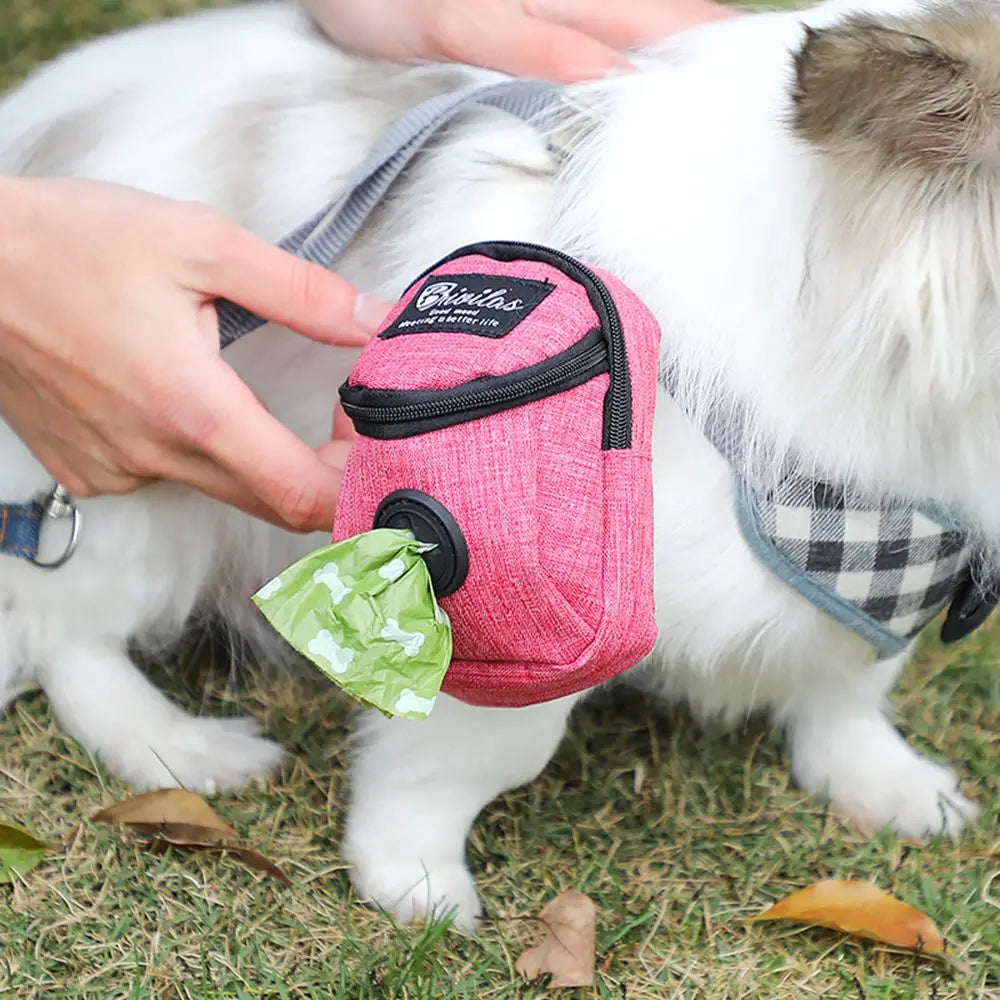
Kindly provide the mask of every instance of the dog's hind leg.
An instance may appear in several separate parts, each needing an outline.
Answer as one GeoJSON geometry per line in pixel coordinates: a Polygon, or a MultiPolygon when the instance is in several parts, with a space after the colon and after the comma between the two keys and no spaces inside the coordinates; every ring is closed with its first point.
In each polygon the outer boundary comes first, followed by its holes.
{"type": "Polygon", "coordinates": [[[388,910],[402,922],[451,913],[456,928],[471,932],[482,910],[473,879],[465,864],[465,842],[472,823],[482,808],[503,791],[532,780],[548,762],[561,739],[570,710],[580,695],[519,709],[476,708],[442,695],[428,720],[387,719],[375,712],[366,713],[361,726],[361,745],[351,768],[352,793],[344,844],[344,857],[354,865],[354,881],[362,896],[388,910]]]}
{"type": "Polygon", "coordinates": [[[74,643],[68,640],[56,649],[38,673],[58,722],[121,779],[138,789],[181,786],[193,791],[209,793],[242,786],[255,777],[263,777],[274,771],[284,757],[282,749],[260,735],[256,721],[246,718],[215,718],[192,716],[168,700],[141,674],[119,642],[89,640],[74,643]]]}

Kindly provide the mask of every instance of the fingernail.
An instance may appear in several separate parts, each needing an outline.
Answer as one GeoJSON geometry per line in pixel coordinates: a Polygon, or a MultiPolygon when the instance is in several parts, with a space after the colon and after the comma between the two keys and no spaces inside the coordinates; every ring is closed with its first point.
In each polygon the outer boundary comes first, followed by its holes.
{"type": "Polygon", "coordinates": [[[603,76],[603,79],[613,79],[632,74],[638,72],[638,66],[629,60],[624,60],[621,64],[606,71],[603,76]]]}
{"type": "Polygon", "coordinates": [[[623,56],[617,54],[613,59],[604,58],[597,63],[589,60],[575,64],[564,74],[563,82],[574,83],[586,83],[601,80],[612,79],[637,72],[638,68],[635,64],[623,56]]]}
{"type": "Polygon", "coordinates": [[[361,329],[370,334],[375,334],[382,325],[391,307],[387,304],[376,298],[363,294],[357,294],[354,310],[354,321],[361,329]]]}
{"type": "Polygon", "coordinates": [[[624,54],[619,54],[619,58],[616,64],[606,69],[603,76],[606,79],[614,78],[626,74],[634,73],[638,71],[638,67],[628,58],[624,54]]]}
{"type": "Polygon", "coordinates": [[[325,466],[342,476],[351,450],[354,441],[338,440],[333,440],[320,445],[316,449],[316,454],[325,466]]]}

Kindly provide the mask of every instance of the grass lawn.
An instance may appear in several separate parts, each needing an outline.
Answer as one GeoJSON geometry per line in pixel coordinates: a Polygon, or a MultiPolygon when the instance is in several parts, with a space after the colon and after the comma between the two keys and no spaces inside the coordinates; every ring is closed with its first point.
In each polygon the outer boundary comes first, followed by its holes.
{"type": "MultiPolygon", "coordinates": [[[[114,830],[79,822],[128,792],[54,726],[43,695],[25,696],[0,723],[0,821],[17,822],[52,840],[67,839],[37,869],[11,887],[0,886],[0,993],[16,997],[111,997],[526,998],[546,996],[542,987],[522,984],[513,968],[518,952],[539,937],[530,916],[558,891],[574,887],[590,894],[599,906],[597,996],[611,998],[1000,998],[1000,881],[998,877],[1000,678],[996,627],[946,651],[928,641],[896,695],[900,726],[917,746],[960,765],[968,790],[985,806],[982,820],[960,844],[908,845],[890,835],[868,836],[835,818],[790,786],[780,739],[761,727],[729,735],[701,731],[685,714],[654,711],[643,699],[623,693],[582,709],[557,757],[538,781],[491,804],[474,827],[468,853],[491,918],[474,940],[441,928],[402,929],[356,902],[336,850],[343,824],[348,706],[314,678],[255,682],[249,689],[229,690],[227,669],[203,654],[181,657],[170,671],[153,670],[164,687],[183,704],[215,714],[255,713],[294,756],[271,786],[221,798],[215,806],[255,846],[271,854],[295,883],[289,889],[223,859],[175,854],[155,855],[114,830]],[[822,877],[869,879],[930,913],[954,944],[968,972],[824,931],[775,924],[748,927],[743,920],[786,892],[822,877]]],[[[12,83],[32,65],[80,38],[199,5],[196,0],[0,0],[0,85],[12,83]]]]}

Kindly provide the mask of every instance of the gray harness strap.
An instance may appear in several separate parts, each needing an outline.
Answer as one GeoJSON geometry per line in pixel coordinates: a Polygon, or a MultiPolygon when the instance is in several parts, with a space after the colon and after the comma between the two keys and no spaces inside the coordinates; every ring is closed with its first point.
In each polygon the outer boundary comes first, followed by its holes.
{"type": "MultiPolygon", "coordinates": [[[[399,175],[434,135],[460,112],[476,104],[487,105],[510,113],[526,121],[535,121],[552,108],[560,86],[533,80],[511,80],[438,95],[414,107],[392,125],[348,179],[341,194],[324,209],[280,241],[278,245],[300,257],[328,268],[335,264],[399,175]]],[[[221,299],[216,302],[221,346],[225,347],[265,322],[262,318],[231,302],[221,299]]]]}

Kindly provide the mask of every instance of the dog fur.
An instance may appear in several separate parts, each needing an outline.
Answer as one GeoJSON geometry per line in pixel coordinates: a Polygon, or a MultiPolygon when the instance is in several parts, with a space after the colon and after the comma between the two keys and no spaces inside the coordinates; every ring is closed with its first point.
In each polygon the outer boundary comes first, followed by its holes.
{"type": "MultiPolygon", "coordinates": [[[[962,511],[986,543],[1000,538],[1000,342],[1000,211],[1000,3],[831,0],[807,12],[762,13],[689,31],[636,58],[641,72],[568,90],[553,135],[492,109],[468,111],[408,170],[338,268],[362,289],[390,300],[427,264],[464,243],[501,237],[549,243],[614,272],[643,297],[664,327],[664,351],[684,370],[683,402],[693,410],[734,398],[750,411],[745,475],[764,477],[789,449],[875,493],[934,500],[962,511]]],[[[435,92],[496,75],[451,67],[397,68],[343,54],[323,41],[297,7],[265,3],[203,14],[97,41],[46,66],[0,103],[0,173],[109,179],[216,207],[275,240],[325,204],[379,133],[407,107],[435,92]]],[[[762,710],[787,731],[796,782],[859,822],[915,837],[958,832],[977,812],[950,768],[916,754],[886,719],[883,703],[906,657],[881,662],[863,640],[813,607],[754,559],[733,517],[733,473],[671,397],[662,394],[655,435],[658,649],[629,676],[637,684],[732,724],[762,710]]],[[[281,532],[175,485],[161,483],[130,496],[83,501],[84,530],[77,556],[53,573],[9,557],[0,561],[0,709],[30,683],[43,686],[63,727],[137,788],[174,783],[211,792],[272,772],[282,755],[250,722],[192,717],[147,683],[128,657],[128,645],[175,637],[198,609],[216,609],[276,659],[246,599],[256,586],[325,539],[281,532]]],[[[408,920],[449,906],[461,927],[471,927],[481,908],[463,853],[469,825],[495,794],[536,777],[556,748],[577,696],[517,711],[474,708],[443,696],[427,723],[362,714],[344,848],[360,892],[408,920]]],[[[228,360],[280,418],[311,444],[325,439],[336,389],[353,357],[269,325],[227,350],[228,360]]],[[[50,485],[44,471],[6,425],[0,424],[1,499],[19,503],[50,485]]]]}

